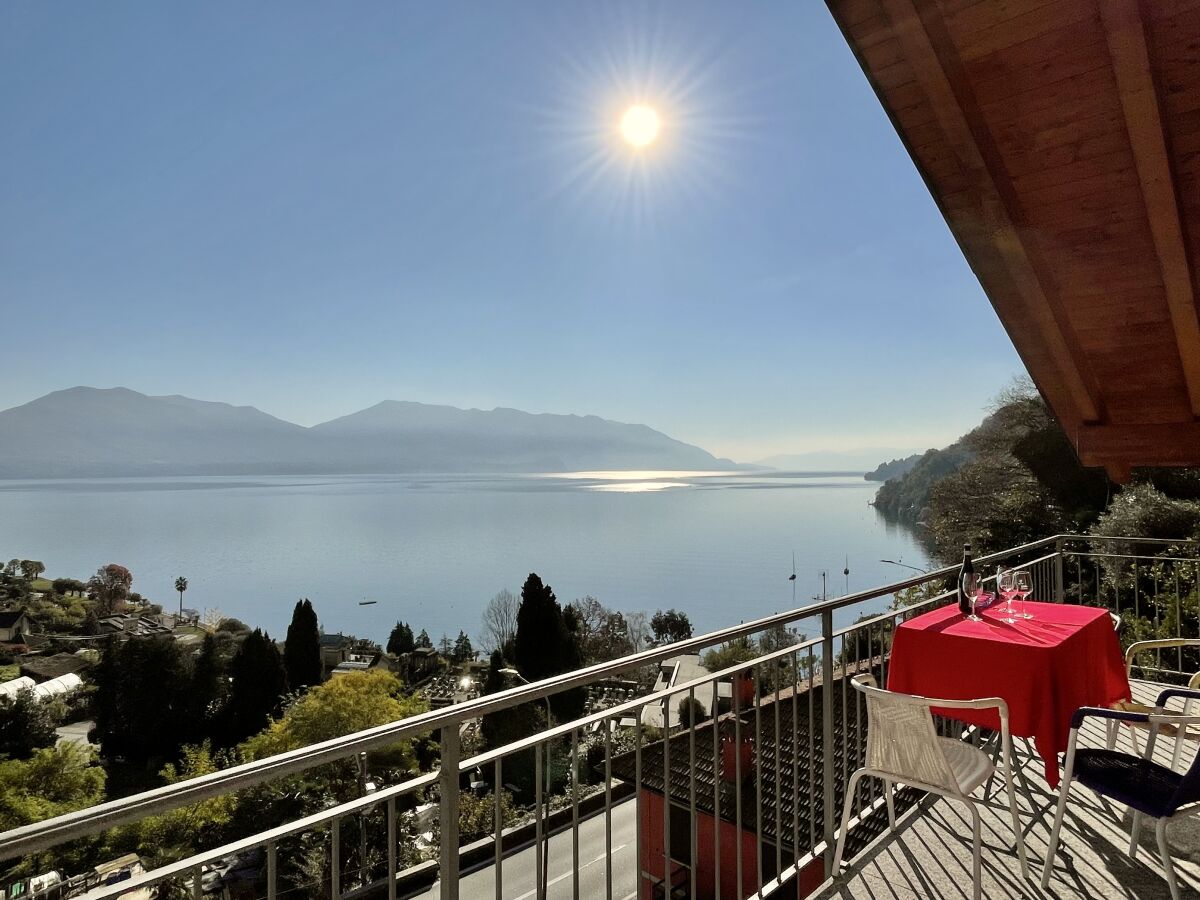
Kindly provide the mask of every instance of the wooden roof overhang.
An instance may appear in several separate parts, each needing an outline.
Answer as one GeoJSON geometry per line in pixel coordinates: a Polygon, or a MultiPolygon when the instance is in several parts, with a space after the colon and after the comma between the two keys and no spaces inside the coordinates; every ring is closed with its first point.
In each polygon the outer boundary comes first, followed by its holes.
{"type": "Polygon", "coordinates": [[[1200,466],[1200,323],[1197,276],[1200,259],[1200,0],[826,0],[833,14],[1035,382],[1062,424],[1085,465],[1102,466],[1122,482],[1136,466],[1200,466]]]}

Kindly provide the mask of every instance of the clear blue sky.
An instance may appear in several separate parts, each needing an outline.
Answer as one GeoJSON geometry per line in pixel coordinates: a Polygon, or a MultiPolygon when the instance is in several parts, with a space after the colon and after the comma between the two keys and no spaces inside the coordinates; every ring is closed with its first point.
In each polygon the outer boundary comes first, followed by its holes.
{"type": "Polygon", "coordinates": [[[504,3],[70,3],[9,1],[0,6],[0,300],[6,338],[0,361],[0,408],[72,385],[115,386],[246,404],[309,425],[388,398],[598,415],[644,423],[738,460],[813,449],[941,444],[960,434],[1022,367],[823,3],[504,3]],[[635,101],[653,105],[662,118],[661,140],[640,152],[620,141],[617,119],[635,101]]]}

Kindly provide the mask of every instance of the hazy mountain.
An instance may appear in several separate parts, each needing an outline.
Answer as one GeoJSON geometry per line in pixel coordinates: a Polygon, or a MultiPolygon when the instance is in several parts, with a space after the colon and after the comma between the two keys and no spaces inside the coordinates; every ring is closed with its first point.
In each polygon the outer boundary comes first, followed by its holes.
{"type": "Polygon", "coordinates": [[[535,414],[502,407],[489,411],[386,400],[371,408],[312,427],[311,431],[357,469],[375,471],[475,471],[481,468],[536,472],[611,469],[685,469],[732,468],[732,464],[694,446],[679,442],[646,426],[614,422],[594,416],[535,414]]]}
{"type": "Polygon", "coordinates": [[[880,460],[904,455],[912,452],[910,448],[872,447],[844,451],[834,450],[813,451],[797,454],[785,454],[773,456],[757,461],[759,465],[777,469],[801,471],[832,471],[866,473],[872,470],[878,465],[880,460]]]}
{"type": "Polygon", "coordinates": [[[0,477],[55,477],[207,474],[340,473],[430,471],[559,471],[601,469],[728,469],[734,465],[647,427],[614,422],[592,416],[536,415],[509,409],[486,411],[391,401],[308,429],[256,410],[177,396],[153,397],[122,388],[100,389],[80,387],[49,394],[32,402],[0,412],[0,477]]]}

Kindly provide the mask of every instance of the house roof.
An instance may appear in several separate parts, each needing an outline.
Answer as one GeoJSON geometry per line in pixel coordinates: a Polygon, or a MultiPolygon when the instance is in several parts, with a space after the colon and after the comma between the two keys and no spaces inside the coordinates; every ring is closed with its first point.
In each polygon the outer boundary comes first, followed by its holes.
{"type": "Polygon", "coordinates": [[[70,653],[60,653],[45,657],[27,657],[21,661],[20,670],[22,674],[41,680],[55,679],[68,674],[76,674],[91,667],[92,663],[87,659],[76,654],[70,653]]]}
{"type": "Polygon", "coordinates": [[[0,610],[0,628],[12,628],[23,616],[33,622],[32,616],[31,618],[24,609],[19,609],[13,610],[0,610]]]}
{"type": "Polygon", "coordinates": [[[1200,72],[1194,61],[1200,36],[1200,3],[1109,0],[969,2],[926,0],[827,0],[828,6],[1035,382],[1086,465],[1105,466],[1114,479],[1127,480],[1131,466],[1200,465],[1200,312],[1197,305],[1200,228],[1200,72]]]}
{"type": "MultiPolygon", "coordinates": [[[[819,786],[822,780],[822,707],[825,692],[821,683],[804,681],[798,690],[782,689],[777,702],[772,694],[756,708],[740,711],[742,740],[752,740],[758,735],[756,757],[761,768],[762,838],[794,852],[794,840],[798,833],[800,853],[806,852],[823,833],[823,811],[819,802],[810,814],[810,785],[819,786]]],[[[719,728],[718,739],[736,737],[737,720],[731,713],[688,730],[674,731],[667,741],[660,740],[641,749],[641,788],[666,797],[668,792],[663,762],[669,742],[669,796],[672,803],[688,806],[694,777],[697,809],[712,816],[718,808],[721,819],[737,823],[737,796],[731,781],[721,784],[719,757],[714,757],[713,728],[719,728]]],[[[834,759],[835,776],[840,789],[844,770],[854,771],[865,736],[866,719],[851,712],[843,724],[843,695],[851,692],[839,677],[833,684],[835,735],[834,759]]],[[[742,828],[757,833],[759,774],[753,767],[743,770],[742,828]]],[[[613,776],[632,784],[637,780],[636,755],[632,751],[613,758],[613,776]]]]}

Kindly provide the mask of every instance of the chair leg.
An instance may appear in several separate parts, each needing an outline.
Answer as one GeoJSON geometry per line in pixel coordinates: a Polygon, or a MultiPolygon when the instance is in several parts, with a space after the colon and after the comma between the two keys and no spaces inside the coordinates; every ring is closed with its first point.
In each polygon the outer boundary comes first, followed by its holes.
{"type": "MultiPolygon", "coordinates": [[[[1187,738],[1188,731],[1187,727],[1181,727],[1176,734],[1171,766],[1172,770],[1178,772],[1180,767],[1183,748],[1187,738]]],[[[1192,715],[1191,708],[1192,700],[1188,699],[1184,701],[1182,715],[1187,716],[1192,715]]]]}
{"type": "Polygon", "coordinates": [[[854,799],[858,784],[861,779],[866,773],[867,769],[860,769],[854,772],[846,789],[842,815],[831,874],[834,878],[839,874],[848,830],[848,826],[854,799]]]}
{"type": "Polygon", "coordinates": [[[968,799],[967,804],[972,816],[973,838],[972,852],[973,856],[973,877],[974,885],[973,896],[974,900],[982,900],[982,867],[981,863],[982,853],[981,818],[976,804],[968,799]]]}
{"type": "Polygon", "coordinates": [[[1171,770],[1178,772],[1180,767],[1183,749],[1186,738],[1185,737],[1186,729],[1181,729],[1175,738],[1175,744],[1172,757],[1171,770]]]}
{"type": "Polygon", "coordinates": [[[1118,731],[1117,730],[1119,726],[1117,722],[1113,720],[1109,720],[1106,724],[1106,748],[1111,751],[1115,749],[1118,731]]]}
{"type": "Polygon", "coordinates": [[[1014,835],[1017,846],[1022,876],[1025,880],[1029,878],[1029,870],[1026,849],[1018,811],[1012,768],[1014,756],[1010,741],[1005,743],[1004,750],[1004,760],[1006,788],[1014,835]]]}
{"type": "Polygon", "coordinates": [[[894,832],[896,828],[896,815],[895,813],[893,783],[889,780],[884,780],[884,789],[890,829],[894,832]]]}
{"type": "Polygon", "coordinates": [[[1060,794],[1053,824],[1051,829],[1050,838],[1046,853],[1046,858],[1040,883],[1043,890],[1047,890],[1060,836],[1060,832],[1065,813],[1065,809],[1072,780],[1071,773],[1066,773],[1060,786],[1060,794]]]}
{"type": "Polygon", "coordinates": [[[1133,811],[1130,838],[1129,855],[1132,860],[1136,860],[1138,847],[1142,813],[1136,810],[1133,811]]]}
{"type": "Polygon", "coordinates": [[[1166,831],[1169,819],[1164,817],[1157,820],[1156,834],[1165,876],[1172,900],[1179,900],[1180,896],[1169,848],[1166,831]]]}

